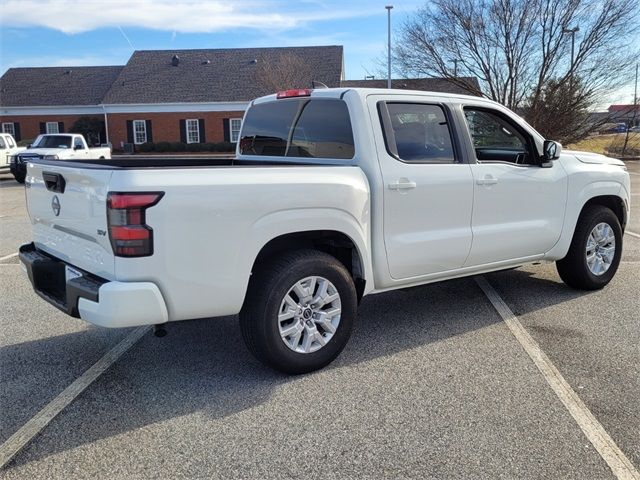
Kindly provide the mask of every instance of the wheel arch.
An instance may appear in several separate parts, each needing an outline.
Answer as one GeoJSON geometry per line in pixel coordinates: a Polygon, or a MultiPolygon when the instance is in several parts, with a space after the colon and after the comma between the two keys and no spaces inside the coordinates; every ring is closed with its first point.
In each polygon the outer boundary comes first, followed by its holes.
{"type": "Polygon", "coordinates": [[[564,222],[563,231],[559,240],[553,248],[545,254],[545,258],[551,260],[558,260],[565,257],[569,249],[579,218],[587,207],[593,205],[601,205],[611,209],[617,217],[623,230],[626,226],[628,209],[623,186],[617,182],[607,181],[609,182],[595,182],[587,185],[575,196],[576,200],[573,208],[569,208],[566,213],[564,222]]]}
{"type": "Polygon", "coordinates": [[[363,297],[367,288],[367,268],[363,254],[354,239],[342,231],[330,229],[320,229],[314,230],[294,231],[279,235],[266,242],[255,257],[251,270],[253,272],[257,266],[282,253],[307,248],[313,249],[330,254],[342,263],[349,272],[354,282],[358,296],[358,302],[363,297]]]}
{"type": "Polygon", "coordinates": [[[624,199],[617,195],[599,195],[589,199],[583,206],[578,216],[578,218],[582,215],[583,211],[590,206],[594,205],[598,205],[606,207],[613,211],[619,221],[623,231],[625,230],[627,219],[627,210],[624,199]]]}

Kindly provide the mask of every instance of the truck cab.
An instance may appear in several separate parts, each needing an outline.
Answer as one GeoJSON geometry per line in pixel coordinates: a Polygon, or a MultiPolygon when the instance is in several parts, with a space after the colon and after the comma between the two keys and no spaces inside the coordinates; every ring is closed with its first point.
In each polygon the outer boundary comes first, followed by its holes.
{"type": "Polygon", "coordinates": [[[107,147],[89,148],[85,140],[83,135],[70,133],[59,133],[57,134],[42,134],[37,137],[31,145],[29,145],[26,151],[14,156],[11,162],[11,171],[18,182],[23,183],[26,172],[25,162],[29,160],[43,159],[44,160],[75,160],[106,159],[111,157],[111,149],[107,147]]]}

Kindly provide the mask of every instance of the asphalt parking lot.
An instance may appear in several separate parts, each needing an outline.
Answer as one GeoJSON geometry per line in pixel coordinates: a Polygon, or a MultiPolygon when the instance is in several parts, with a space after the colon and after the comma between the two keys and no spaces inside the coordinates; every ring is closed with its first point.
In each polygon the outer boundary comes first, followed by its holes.
{"type": "MultiPolygon", "coordinates": [[[[470,278],[366,297],[352,339],[339,359],[321,372],[293,377],[278,374],[258,364],[244,347],[236,317],[170,324],[168,337],[156,338],[149,331],[22,449],[0,474],[4,478],[416,478],[531,478],[598,479],[617,478],[474,279],[470,278]]],[[[622,264],[612,283],[602,291],[588,293],[572,290],[562,284],[552,264],[533,265],[484,276],[637,471],[640,467],[640,211],[636,208],[628,225],[622,264]]],[[[0,175],[0,443],[4,442],[100,358],[130,334],[131,330],[105,330],[65,316],[35,296],[12,253],[31,237],[22,187],[6,175],[0,175]]],[[[640,162],[630,162],[634,204],[640,203],[640,162]]]]}

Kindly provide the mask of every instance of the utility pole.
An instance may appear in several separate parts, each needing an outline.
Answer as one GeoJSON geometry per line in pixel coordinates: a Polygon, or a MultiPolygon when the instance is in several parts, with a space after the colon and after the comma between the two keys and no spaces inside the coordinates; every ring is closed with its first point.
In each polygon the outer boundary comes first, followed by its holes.
{"type": "Polygon", "coordinates": [[[454,78],[457,78],[458,64],[458,59],[453,59],[452,61],[454,64],[454,78]]]}
{"type": "Polygon", "coordinates": [[[633,112],[630,121],[628,117],[626,122],[627,128],[625,134],[625,138],[621,154],[623,157],[626,152],[626,149],[628,145],[629,136],[631,127],[635,126],[640,100],[637,95],[638,83],[638,63],[636,63],[635,74],[635,78],[634,95],[632,109],[633,112]]]}
{"type": "Polygon", "coordinates": [[[579,27],[577,26],[571,29],[565,28],[563,28],[562,32],[565,33],[571,34],[571,56],[570,75],[571,83],[573,80],[574,61],[575,41],[575,33],[579,31],[579,27]]]}
{"type": "Polygon", "coordinates": [[[634,105],[638,105],[639,102],[640,104],[640,101],[638,97],[638,91],[637,93],[638,87],[638,63],[636,64],[635,73],[635,78],[634,97],[634,105]]]}
{"type": "Polygon", "coordinates": [[[384,6],[388,13],[388,71],[387,88],[391,90],[391,9],[393,9],[393,5],[384,6]]]}

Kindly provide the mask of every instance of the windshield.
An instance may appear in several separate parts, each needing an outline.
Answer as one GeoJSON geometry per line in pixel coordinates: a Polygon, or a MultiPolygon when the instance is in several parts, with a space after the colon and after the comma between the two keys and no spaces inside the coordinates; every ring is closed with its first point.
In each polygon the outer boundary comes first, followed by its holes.
{"type": "Polygon", "coordinates": [[[62,135],[47,135],[38,137],[34,143],[33,142],[32,148],[71,148],[71,137],[62,135]]]}

